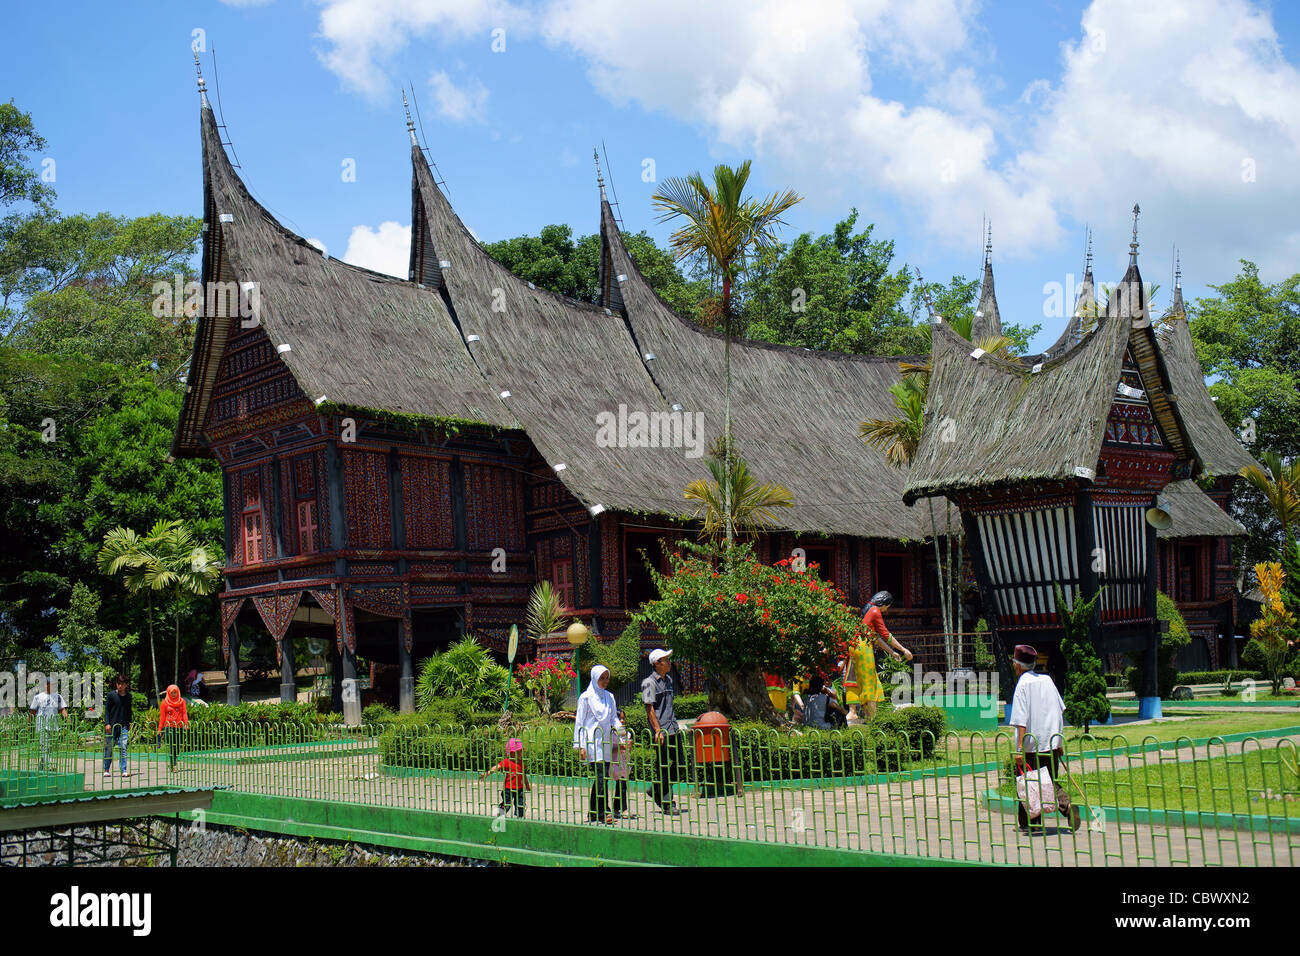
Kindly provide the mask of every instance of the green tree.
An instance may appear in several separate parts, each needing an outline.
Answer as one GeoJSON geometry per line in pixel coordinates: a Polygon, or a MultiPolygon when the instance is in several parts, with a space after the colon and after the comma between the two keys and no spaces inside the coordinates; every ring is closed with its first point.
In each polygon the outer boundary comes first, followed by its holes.
{"type": "Polygon", "coordinates": [[[725,467],[724,450],[716,443],[705,463],[713,480],[699,479],[690,483],[684,491],[684,498],[696,506],[695,517],[702,519],[702,531],[705,536],[716,540],[724,538],[733,530],[746,533],[764,530],[775,523],[777,516],[776,508],[792,508],[794,499],[790,490],[781,485],[768,483],[760,485],[749,470],[744,458],[734,455],[730,472],[725,467]]]}
{"type": "MultiPolygon", "coordinates": [[[[1270,285],[1261,280],[1255,263],[1242,259],[1240,273],[1228,283],[1212,287],[1218,295],[1197,300],[1188,310],[1187,319],[1205,375],[1214,381],[1208,387],[1226,424],[1240,434],[1256,439],[1248,446],[1257,460],[1270,451],[1289,461],[1300,457],[1300,272],[1270,285]]],[[[1276,558],[1282,531],[1266,501],[1249,489],[1233,496],[1232,513],[1249,532],[1233,542],[1240,568],[1276,558]]]]}
{"type": "Polygon", "coordinates": [[[79,582],[73,585],[69,607],[59,612],[56,640],[59,652],[62,656],[62,669],[75,672],[88,672],[116,669],[120,670],[124,652],[138,639],[137,635],[122,635],[117,631],[103,628],[99,623],[100,597],[84,584],[79,582]]]}
{"type": "MultiPolygon", "coordinates": [[[[1167,628],[1161,635],[1157,658],[1157,683],[1158,697],[1168,699],[1177,680],[1177,670],[1173,662],[1179,651],[1191,643],[1191,635],[1175,601],[1161,591],[1157,596],[1157,619],[1167,623],[1167,628]]],[[[1127,682],[1131,691],[1140,696],[1144,685],[1145,656],[1140,653],[1127,654],[1131,666],[1126,671],[1127,682]]]]}
{"type": "Polygon", "coordinates": [[[95,216],[34,215],[16,227],[0,253],[0,343],[29,351],[108,362],[147,374],[160,384],[176,387],[189,358],[196,321],[176,300],[177,276],[182,287],[197,278],[192,262],[200,233],[200,219],[157,214],[134,218],[99,214],[95,216]]]}
{"type": "Polygon", "coordinates": [[[1091,722],[1105,722],[1110,716],[1110,707],[1101,661],[1092,645],[1089,629],[1102,590],[1087,600],[1076,600],[1073,607],[1069,606],[1059,584],[1054,583],[1057,612],[1064,631],[1061,647],[1066,663],[1065,716],[1069,723],[1077,726],[1082,725],[1085,734],[1089,733],[1091,722]]]}
{"type": "Polygon", "coordinates": [[[1266,451],[1258,456],[1260,464],[1247,466],[1240,471],[1240,475],[1257,492],[1262,496],[1280,527],[1280,552],[1284,554],[1288,551],[1292,542],[1292,528],[1300,523],[1300,457],[1289,463],[1284,462],[1276,452],[1266,451]]]}
{"type": "Polygon", "coordinates": [[[476,710],[498,709],[506,691],[508,671],[494,662],[486,649],[473,636],[467,635],[443,652],[437,653],[425,661],[416,682],[416,698],[420,709],[428,709],[442,702],[458,698],[469,702],[476,710]]]}
{"type": "Polygon", "coordinates": [[[796,572],[787,558],[770,567],[757,561],[749,544],[725,545],[684,541],[681,550],[672,554],[669,575],[650,569],[659,597],[647,603],[634,619],[651,622],[681,656],[706,670],[711,677],[709,705],[734,719],[748,717],[777,722],[762,676],[764,672],[787,676],[829,672],[862,635],[862,624],[856,610],[847,606],[843,592],[821,579],[813,567],[796,572]]]}
{"type": "Polygon", "coordinates": [[[175,630],[173,683],[179,684],[179,669],[181,637],[181,616],[191,598],[202,598],[215,592],[220,585],[222,564],[218,549],[197,542],[189,528],[179,521],[173,521],[158,539],[157,552],[162,566],[160,576],[161,588],[167,592],[172,606],[175,630]]]}
{"type": "MultiPolygon", "coordinates": [[[[728,476],[734,465],[731,418],[731,344],[734,330],[732,303],[733,284],[743,275],[753,255],[777,248],[776,229],[784,223],[783,215],[802,199],[791,190],[758,199],[743,197],[752,166],[749,160],[734,168],[721,163],[714,168],[713,183],[706,183],[699,173],[666,179],[651,199],[661,212],[660,221],[684,220],[670,238],[676,257],[701,262],[721,281],[721,294],[715,311],[724,334],[724,468],[728,476]]],[[[723,502],[727,546],[734,544],[731,503],[723,502]]],[[[730,493],[730,478],[722,486],[724,493],[730,493]]]]}
{"type": "Polygon", "coordinates": [[[30,165],[28,155],[45,149],[46,142],[36,131],[30,115],[19,110],[12,101],[0,104],[0,208],[25,201],[40,206],[53,199],[54,191],[30,165]]]}

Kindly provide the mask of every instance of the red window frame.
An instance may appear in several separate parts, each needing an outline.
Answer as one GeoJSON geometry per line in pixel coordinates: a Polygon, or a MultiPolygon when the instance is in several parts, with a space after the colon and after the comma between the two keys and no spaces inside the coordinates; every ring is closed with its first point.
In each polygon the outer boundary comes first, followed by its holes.
{"type": "Polygon", "coordinates": [[[308,554],[317,552],[317,536],[318,526],[315,519],[315,510],[316,502],[311,500],[297,502],[297,509],[298,549],[300,554],[308,554]]]}
{"type": "Polygon", "coordinates": [[[573,562],[571,558],[554,559],[552,566],[552,584],[557,598],[566,611],[574,610],[573,562]]]}

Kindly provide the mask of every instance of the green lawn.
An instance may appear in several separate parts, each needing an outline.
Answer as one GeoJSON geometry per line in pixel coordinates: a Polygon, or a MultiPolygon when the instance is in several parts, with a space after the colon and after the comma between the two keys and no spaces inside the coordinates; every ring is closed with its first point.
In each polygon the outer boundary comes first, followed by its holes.
{"type": "MultiPolygon", "coordinates": [[[[1066,728],[1066,738],[1071,752],[1093,752],[1098,749],[1138,745],[1150,740],[1162,743],[1175,741],[1183,737],[1197,740],[1232,734],[1248,733],[1300,726],[1300,716],[1289,714],[1273,714],[1232,713],[1215,715],[1195,714],[1189,719],[1110,728],[1102,726],[1092,728],[1091,741],[1079,742],[1084,737],[1081,728],[1066,728]]],[[[992,760],[1008,753],[1012,734],[1008,728],[1002,727],[995,731],[962,733],[956,738],[948,737],[948,758],[955,761],[961,754],[964,763],[992,760]]]]}
{"type": "Polygon", "coordinates": [[[1295,760],[1295,748],[1271,748],[1241,755],[1184,762],[1160,761],[1133,769],[1076,776],[1085,793],[1087,805],[1127,806],[1180,811],[1201,811],[1300,818],[1300,779],[1293,768],[1278,758],[1285,755],[1287,762],[1295,760]]]}

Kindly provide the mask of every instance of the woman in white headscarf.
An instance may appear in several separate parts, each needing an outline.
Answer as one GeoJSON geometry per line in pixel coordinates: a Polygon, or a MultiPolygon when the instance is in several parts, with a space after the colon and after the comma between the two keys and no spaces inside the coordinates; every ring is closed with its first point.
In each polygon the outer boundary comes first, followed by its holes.
{"type": "Polygon", "coordinates": [[[595,665],[590,672],[590,683],[579,699],[575,717],[574,748],[578,750],[582,760],[592,765],[595,773],[595,780],[590,791],[588,822],[613,824],[607,796],[607,783],[613,747],[617,709],[613,696],[608,690],[609,670],[601,665],[595,665]]]}

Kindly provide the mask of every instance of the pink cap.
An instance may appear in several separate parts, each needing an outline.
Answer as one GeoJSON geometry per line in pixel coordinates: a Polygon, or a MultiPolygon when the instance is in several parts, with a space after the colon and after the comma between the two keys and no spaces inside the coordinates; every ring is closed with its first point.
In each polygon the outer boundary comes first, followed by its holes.
{"type": "Polygon", "coordinates": [[[507,744],[507,752],[510,753],[516,752],[522,750],[522,743],[520,739],[516,738],[510,738],[507,744]]]}

